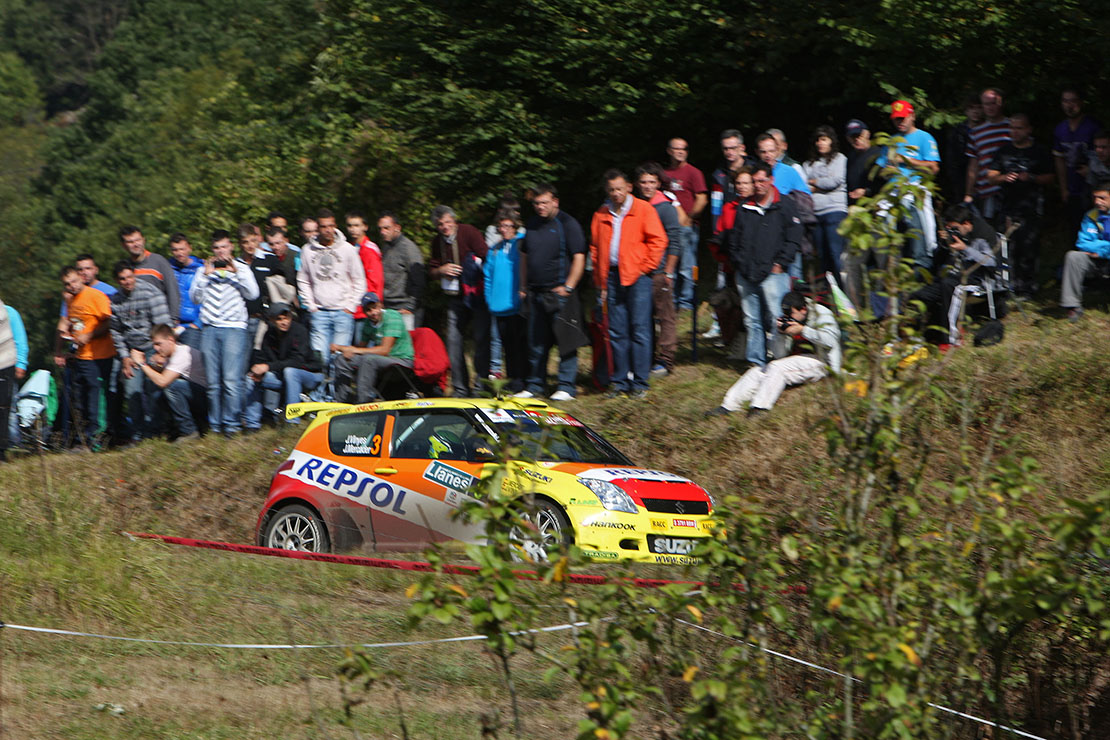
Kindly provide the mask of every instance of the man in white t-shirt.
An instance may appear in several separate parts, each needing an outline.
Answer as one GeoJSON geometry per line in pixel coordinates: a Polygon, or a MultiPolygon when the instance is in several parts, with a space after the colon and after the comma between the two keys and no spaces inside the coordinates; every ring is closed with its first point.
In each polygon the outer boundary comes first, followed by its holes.
{"type": "Polygon", "coordinates": [[[138,365],[142,371],[161,392],[177,431],[176,442],[199,438],[196,420],[206,418],[206,401],[207,387],[203,354],[187,345],[178,343],[173,328],[163,323],[154,327],[151,334],[155,353],[149,361],[138,365]]]}

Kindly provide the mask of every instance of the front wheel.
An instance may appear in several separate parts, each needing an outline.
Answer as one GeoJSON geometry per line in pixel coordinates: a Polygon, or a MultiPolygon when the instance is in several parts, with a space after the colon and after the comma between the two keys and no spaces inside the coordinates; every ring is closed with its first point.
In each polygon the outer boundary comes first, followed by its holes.
{"type": "Polygon", "coordinates": [[[537,501],[529,518],[535,527],[535,531],[524,537],[515,527],[512,535],[515,542],[514,559],[520,562],[542,562],[548,559],[549,550],[556,550],[562,545],[571,545],[574,541],[574,533],[568,517],[558,505],[542,499],[537,501]]]}
{"type": "Polygon", "coordinates": [[[330,551],[330,542],[326,528],[320,517],[307,507],[300,505],[290,505],[278,511],[271,519],[266,528],[264,539],[264,545],[271,548],[318,553],[326,553],[330,551]]]}
{"type": "Polygon", "coordinates": [[[569,519],[560,506],[545,500],[536,501],[535,510],[532,519],[538,531],[539,541],[545,550],[563,545],[574,544],[574,533],[569,519]]]}

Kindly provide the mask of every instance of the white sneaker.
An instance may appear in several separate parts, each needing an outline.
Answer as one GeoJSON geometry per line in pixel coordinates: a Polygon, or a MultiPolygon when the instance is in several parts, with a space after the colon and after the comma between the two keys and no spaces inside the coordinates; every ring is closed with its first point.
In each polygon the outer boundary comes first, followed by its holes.
{"type": "Polygon", "coordinates": [[[707,339],[712,339],[719,338],[721,335],[720,325],[715,320],[709,329],[701,335],[702,338],[707,339]]]}
{"type": "Polygon", "coordinates": [[[528,399],[535,398],[535,394],[527,390],[523,390],[519,392],[512,395],[513,398],[528,399]]]}
{"type": "Polygon", "coordinates": [[[563,390],[558,390],[549,397],[551,401],[559,402],[572,401],[577,400],[575,396],[568,392],[563,390]]]}

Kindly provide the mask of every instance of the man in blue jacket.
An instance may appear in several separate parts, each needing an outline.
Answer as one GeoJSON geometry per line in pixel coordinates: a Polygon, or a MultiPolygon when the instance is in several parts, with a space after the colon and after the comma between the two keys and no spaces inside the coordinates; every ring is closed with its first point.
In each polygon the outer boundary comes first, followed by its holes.
{"type": "Polygon", "coordinates": [[[21,316],[17,310],[0,302],[0,462],[6,461],[6,452],[10,444],[9,433],[9,415],[16,386],[26,375],[29,351],[26,332],[21,316]]]}
{"type": "Polygon", "coordinates": [[[189,293],[198,269],[203,268],[203,262],[192,254],[191,244],[183,233],[175,233],[170,238],[171,266],[176,277],[180,298],[180,302],[176,325],[180,328],[177,337],[177,342],[187,345],[200,352],[200,307],[190,299],[189,293]]]}
{"type": "Polygon", "coordinates": [[[1076,321],[1084,314],[1081,304],[1084,278],[1092,271],[1104,267],[1110,255],[1110,201],[1110,182],[1095,187],[1092,194],[1095,207],[1083,217],[1078,233],[1075,250],[1068,252],[1065,258],[1062,280],[1060,305],[1067,310],[1069,320],[1076,321]]]}

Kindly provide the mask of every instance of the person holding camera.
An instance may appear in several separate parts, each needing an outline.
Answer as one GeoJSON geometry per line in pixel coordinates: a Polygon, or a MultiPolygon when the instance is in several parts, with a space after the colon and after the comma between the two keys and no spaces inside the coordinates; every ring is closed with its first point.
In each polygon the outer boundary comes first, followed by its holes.
{"type": "Polygon", "coordinates": [[[839,373],[841,366],[840,328],[831,310],[807,298],[800,291],[792,290],[784,295],[781,302],[782,314],[778,320],[778,330],[792,342],[790,355],[771,361],[765,367],[753,366],[728,390],[721,405],[707,412],[706,416],[724,415],[741,410],[744,403],[750,403],[749,417],[770,411],[786,387],[815,382],[827,376],[830,370],[839,373]]]}
{"type": "Polygon", "coordinates": [[[919,301],[925,304],[927,326],[948,326],[948,344],[960,344],[960,315],[966,294],[977,290],[996,270],[995,250],[998,243],[998,235],[987,222],[965,205],[950,205],[945,212],[945,230],[941,232],[941,241],[948,249],[937,253],[937,269],[934,281],[909,294],[909,301],[919,301]]]}
{"type": "Polygon", "coordinates": [[[244,388],[244,358],[249,356],[251,344],[248,334],[248,317],[247,302],[258,298],[259,287],[250,267],[243,262],[233,259],[230,235],[225,229],[213,232],[211,246],[214,257],[204,260],[204,269],[197,274],[190,290],[190,297],[200,308],[200,317],[203,328],[201,334],[201,346],[207,382],[209,430],[231,437],[239,432],[244,388]]]}
{"type": "Polygon", "coordinates": [[[942,241],[947,248],[944,260],[938,252],[938,264],[935,279],[909,296],[910,301],[920,301],[926,305],[928,326],[949,326],[948,343],[959,344],[959,322],[964,294],[970,288],[977,288],[991,275],[996,264],[994,249],[997,244],[997,234],[991,226],[966,205],[953,205],[944,212],[945,229],[942,241]]]}

